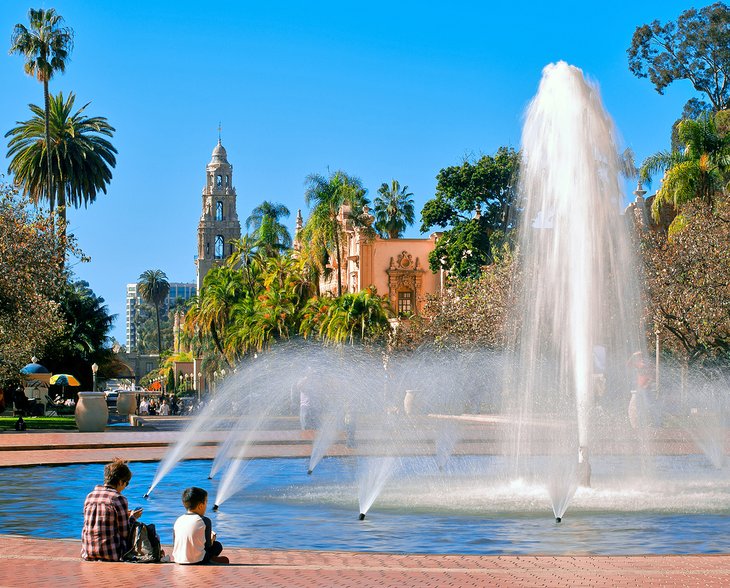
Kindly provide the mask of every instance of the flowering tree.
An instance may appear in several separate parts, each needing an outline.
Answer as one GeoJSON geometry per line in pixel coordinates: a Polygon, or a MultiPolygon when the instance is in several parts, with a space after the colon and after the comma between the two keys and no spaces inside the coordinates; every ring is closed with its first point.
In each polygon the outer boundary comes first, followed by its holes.
{"type": "Polygon", "coordinates": [[[62,331],[64,324],[56,298],[66,281],[60,269],[64,258],[64,251],[60,240],[54,239],[52,218],[30,207],[29,200],[19,196],[15,189],[4,183],[0,183],[0,285],[0,385],[17,380],[19,369],[28,362],[33,355],[40,354],[45,344],[62,331]]]}
{"type": "Polygon", "coordinates": [[[648,298],[646,312],[647,328],[657,328],[665,348],[685,358],[690,363],[699,363],[710,358],[730,358],[730,241],[730,203],[725,196],[717,199],[714,212],[707,203],[699,200],[692,201],[683,208],[682,225],[667,239],[661,232],[651,231],[644,233],[641,241],[648,298]]]}

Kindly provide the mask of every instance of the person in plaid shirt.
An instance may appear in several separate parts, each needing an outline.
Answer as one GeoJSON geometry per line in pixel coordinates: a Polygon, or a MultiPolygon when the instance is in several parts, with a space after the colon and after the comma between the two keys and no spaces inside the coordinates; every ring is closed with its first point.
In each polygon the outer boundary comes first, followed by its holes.
{"type": "Polygon", "coordinates": [[[116,459],[104,467],[104,485],[97,485],[86,498],[84,505],[84,523],[82,533],[82,559],[91,560],[120,561],[127,547],[131,523],[142,515],[142,508],[129,512],[127,499],[121,495],[121,491],[129,485],[133,473],[122,459],[116,459]]]}

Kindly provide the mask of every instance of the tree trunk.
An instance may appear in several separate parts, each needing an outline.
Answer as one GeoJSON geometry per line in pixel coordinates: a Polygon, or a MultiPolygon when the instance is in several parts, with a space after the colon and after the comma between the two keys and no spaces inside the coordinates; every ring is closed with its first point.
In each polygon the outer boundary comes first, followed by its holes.
{"type": "Polygon", "coordinates": [[[50,108],[50,101],[49,97],[48,80],[43,80],[44,94],[44,132],[45,130],[47,175],[46,182],[46,191],[49,202],[50,211],[53,212],[54,208],[53,192],[52,191],[50,141],[50,126],[49,122],[50,108]]]}
{"type": "Polygon", "coordinates": [[[156,313],[156,322],[157,326],[158,342],[158,354],[161,355],[161,332],[160,323],[159,308],[159,304],[155,303],[156,313]]]}

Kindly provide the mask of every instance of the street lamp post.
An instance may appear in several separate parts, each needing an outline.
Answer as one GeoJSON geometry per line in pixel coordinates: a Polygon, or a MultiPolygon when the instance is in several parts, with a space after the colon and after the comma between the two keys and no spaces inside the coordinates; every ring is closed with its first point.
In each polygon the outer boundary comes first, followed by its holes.
{"type": "Polygon", "coordinates": [[[92,391],[96,391],[96,378],[99,366],[95,363],[92,363],[91,367],[92,373],[93,384],[92,385],[92,391]]]}

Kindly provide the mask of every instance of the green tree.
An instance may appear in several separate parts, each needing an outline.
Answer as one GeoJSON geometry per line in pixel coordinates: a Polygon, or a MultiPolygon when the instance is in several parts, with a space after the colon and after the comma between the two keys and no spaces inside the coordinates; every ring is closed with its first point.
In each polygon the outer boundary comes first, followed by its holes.
{"type": "Polygon", "coordinates": [[[257,247],[263,250],[267,256],[276,255],[291,247],[292,239],[286,227],[279,220],[290,215],[289,208],[281,204],[264,201],[256,207],[246,221],[246,226],[255,242],[257,247]]]}
{"type": "Polygon", "coordinates": [[[170,289],[169,283],[166,275],[162,270],[146,270],[139,276],[138,283],[139,294],[144,301],[155,306],[157,327],[158,343],[158,353],[162,354],[162,344],[160,322],[160,308],[166,300],[170,289]]]}
{"type": "MultiPolygon", "coordinates": [[[[657,20],[636,28],[631,45],[627,51],[630,71],[639,78],[649,77],[659,95],[663,94],[666,87],[678,80],[688,80],[696,90],[709,99],[712,110],[719,111],[730,107],[730,88],[728,77],[730,70],[730,10],[724,2],[717,2],[699,10],[692,8],[682,12],[676,22],[669,21],[665,26],[657,20]]],[[[701,105],[696,100],[687,105],[686,109],[695,110],[701,105]]]]}
{"type": "MultiPolygon", "coordinates": [[[[44,126],[46,171],[51,169],[51,153],[47,146],[51,144],[49,119],[49,82],[56,72],[64,72],[68,58],[73,47],[73,30],[63,26],[63,18],[52,9],[30,9],[28,14],[30,29],[20,23],[15,25],[11,38],[10,54],[21,54],[25,59],[24,71],[43,83],[44,99],[44,126]]],[[[45,178],[46,197],[53,212],[54,194],[52,186],[52,174],[46,173],[45,178]]]]}
{"type": "MultiPolygon", "coordinates": [[[[312,266],[321,264],[330,256],[334,254],[338,296],[342,294],[342,262],[344,241],[343,226],[340,217],[342,207],[347,205],[352,210],[358,211],[357,218],[363,206],[368,203],[360,179],[338,170],[327,177],[317,174],[309,175],[306,180],[305,201],[312,211],[303,230],[302,239],[310,243],[308,250],[312,266]]],[[[324,271],[324,265],[318,269],[324,271]]]]}
{"type": "Polygon", "coordinates": [[[641,177],[648,182],[655,173],[665,171],[662,183],[652,205],[652,214],[658,221],[663,206],[672,205],[676,211],[680,211],[683,205],[696,198],[702,198],[708,205],[713,206],[717,194],[722,192],[728,180],[728,172],[730,168],[730,132],[718,129],[717,120],[724,120],[724,111],[715,115],[707,113],[697,120],[685,119],[678,124],[678,138],[682,148],[668,152],[660,152],[647,158],[641,166],[641,177]]]}
{"type": "Polygon", "coordinates": [[[412,225],[415,220],[415,214],[413,194],[408,191],[408,186],[401,187],[398,181],[393,179],[390,185],[383,183],[378,190],[379,196],[375,198],[374,203],[375,229],[381,237],[395,239],[401,237],[407,226],[412,225]]]}
{"type": "Polygon", "coordinates": [[[65,100],[62,92],[51,97],[48,118],[42,109],[35,105],[28,106],[34,115],[30,120],[20,122],[4,136],[11,137],[8,144],[9,172],[13,173],[17,184],[37,203],[49,192],[43,192],[48,175],[54,176],[55,191],[50,193],[49,204],[51,208],[57,202],[63,223],[66,219],[66,207],[69,203],[76,208],[94,201],[100,189],[105,193],[112,176],[111,170],[116,164],[116,148],[104,137],[112,137],[114,130],[104,117],[87,117],[84,112],[89,103],[74,112],[75,95],[71,92],[65,100]],[[50,143],[44,140],[46,120],[50,121],[50,143]],[[50,167],[44,156],[48,152],[52,155],[50,167]],[[51,145],[50,149],[46,149],[46,143],[51,145]]]}
{"type": "Polygon", "coordinates": [[[475,162],[466,161],[461,165],[442,169],[437,176],[436,196],[426,203],[422,211],[421,232],[427,232],[434,227],[449,228],[429,256],[431,271],[447,270],[461,277],[478,277],[482,267],[493,260],[493,250],[500,247],[512,228],[511,207],[515,196],[520,154],[509,147],[500,147],[494,156],[485,155],[475,162]]]}
{"type": "Polygon", "coordinates": [[[110,314],[103,298],[96,295],[85,280],[65,283],[57,299],[62,316],[63,330],[47,344],[42,355],[46,366],[53,372],[71,373],[79,379],[85,389],[91,389],[93,379],[91,369],[93,362],[102,365],[110,359],[109,335],[115,316],[110,314]]]}

